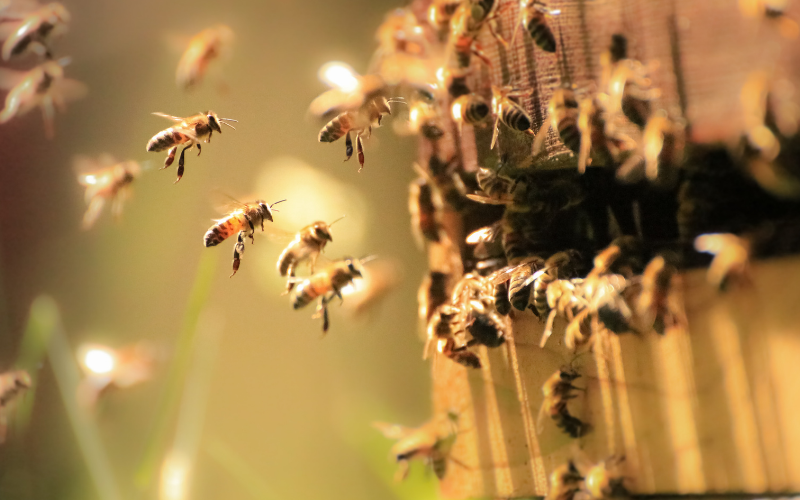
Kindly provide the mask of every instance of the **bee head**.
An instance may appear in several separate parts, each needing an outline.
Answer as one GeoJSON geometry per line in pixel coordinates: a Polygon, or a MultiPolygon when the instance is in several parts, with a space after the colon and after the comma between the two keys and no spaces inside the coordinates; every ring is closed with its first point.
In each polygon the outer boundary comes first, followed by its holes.
{"type": "Polygon", "coordinates": [[[48,12],[47,17],[51,24],[57,24],[58,22],[65,23],[65,24],[70,22],[71,18],[70,14],[66,8],[60,3],[56,2],[47,5],[48,12]]]}
{"type": "Polygon", "coordinates": [[[215,131],[221,134],[221,129],[219,119],[216,113],[212,111],[207,111],[206,113],[208,120],[210,128],[215,131]]]}
{"type": "Polygon", "coordinates": [[[315,238],[321,241],[332,241],[332,236],[330,232],[329,225],[324,222],[320,221],[314,224],[312,231],[315,238]]]}
{"type": "Polygon", "coordinates": [[[261,200],[257,201],[259,211],[262,217],[267,220],[272,222],[273,218],[272,211],[269,205],[267,205],[265,201],[261,200]]]}
{"type": "Polygon", "coordinates": [[[363,277],[362,273],[356,268],[355,264],[355,260],[351,259],[346,259],[347,268],[351,275],[361,277],[363,277]]]}

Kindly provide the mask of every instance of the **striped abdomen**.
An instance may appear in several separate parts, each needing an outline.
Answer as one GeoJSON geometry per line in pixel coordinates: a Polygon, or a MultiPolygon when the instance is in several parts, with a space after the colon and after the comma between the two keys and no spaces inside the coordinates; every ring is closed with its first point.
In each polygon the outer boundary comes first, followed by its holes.
{"type": "Polygon", "coordinates": [[[166,150],[190,140],[190,138],[178,130],[171,127],[155,135],[147,144],[147,151],[152,152],[158,152],[166,150]]]}
{"type": "Polygon", "coordinates": [[[206,247],[210,247],[215,246],[236,233],[245,228],[245,220],[242,213],[236,212],[218,221],[215,225],[210,228],[205,235],[204,242],[206,247]]]}
{"type": "Polygon", "coordinates": [[[463,95],[454,101],[453,106],[459,106],[459,117],[465,122],[472,125],[482,122],[488,115],[490,110],[486,101],[479,96],[474,94],[467,95],[463,95]]]}
{"type": "Polygon", "coordinates": [[[327,276],[318,274],[298,284],[293,293],[293,308],[298,309],[304,307],[320,296],[327,292],[330,288],[327,276]]]}
{"type": "Polygon", "coordinates": [[[524,285],[524,282],[533,274],[533,269],[531,265],[521,265],[512,275],[509,281],[509,299],[513,307],[518,310],[523,311],[527,308],[531,294],[531,284],[524,285]]]}
{"type": "Polygon", "coordinates": [[[325,125],[320,132],[318,138],[318,142],[333,142],[341,138],[354,127],[356,120],[355,112],[348,111],[338,115],[325,125]]]}
{"type": "Polygon", "coordinates": [[[438,213],[437,206],[435,202],[433,189],[425,179],[421,178],[410,184],[409,209],[412,220],[412,227],[416,234],[420,235],[426,240],[436,242],[440,241],[438,213]]]}
{"type": "Polygon", "coordinates": [[[537,314],[540,318],[545,318],[549,312],[550,309],[547,300],[547,288],[558,276],[558,268],[551,268],[540,275],[533,283],[533,305],[537,314]]]}
{"type": "Polygon", "coordinates": [[[580,150],[580,140],[581,136],[580,131],[577,125],[577,121],[576,117],[570,115],[564,117],[558,121],[557,127],[558,133],[562,141],[567,148],[576,153],[580,150]]]}
{"type": "Polygon", "coordinates": [[[503,105],[500,118],[502,122],[511,128],[520,131],[525,131],[531,128],[531,117],[517,104],[507,100],[503,105]]]}
{"type": "Polygon", "coordinates": [[[556,40],[554,35],[547,23],[544,14],[538,11],[534,11],[527,23],[526,28],[535,44],[543,50],[551,53],[556,51],[556,40]]]}

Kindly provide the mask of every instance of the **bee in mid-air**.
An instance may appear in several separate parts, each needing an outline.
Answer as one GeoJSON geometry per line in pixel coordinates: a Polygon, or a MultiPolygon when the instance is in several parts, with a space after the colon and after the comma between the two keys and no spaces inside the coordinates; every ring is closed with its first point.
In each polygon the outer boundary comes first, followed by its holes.
{"type": "Polygon", "coordinates": [[[212,110],[185,118],[172,116],[157,112],[152,114],[168,119],[178,124],[160,132],[151,138],[146,147],[147,152],[160,152],[168,149],[168,153],[163,169],[168,168],[174,161],[177,150],[180,145],[187,144],[182,150],[179,159],[176,183],[181,180],[184,170],[184,162],[185,152],[197,145],[199,157],[201,150],[201,140],[209,144],[213,131],[221,133],[220,123],[235,129],[229,122],[237,122],[229,118],[220,118],[212,110]]]}
{"type": "Polygon", "coordinates": [[[560,13],[560,10],[552,10],[548,8],[540,0],[521,0],[520,5],[520,15],[522,25],[538,47],[547,52],[554,53],[556,50],[556,40],[553,32],[547,22],[547,18],[560,13]]]}
{"type": "Polygon", "coordinates": [[[0,88],[10,89],[5,99],[5,106],[0,112],[0,124],[5,123],[15,117],[24,115],[36,107],[40,107],[43,115],[46,137],[51,139],[54,135],[54,124],[55,110],[64,111],[66,102],[78,99],[84,96],[87,91],[85,85],[75,80],[65,78],[63,67],[69,63],[69,58],[64,58],[58,61],[47,61],[26,72],[22,72],[5,69],[0,76],[0,88]]]}
{"type": "Polygon", "coordinates": [[[562,88],[555,89],[548,105],[548,115],[545,119],[541,128],[536,135],[533,147],[534,154],[541,152],[547,135],[551,128],[557,131],[559,137],[566,147],[576,153],[580,150],[581,135],[578,126],[578,117],[579,113],[578,106],[574,91],[570,88],[562,88]]]}
{"type": "Polygon", "coordinates": [[[281,276],[290,278],[287,284],[287,293],[293,289],[294,283],[291,279],[295,277],[295,271],[297,266],[302,263],[308,261],[310,274],[314,274],[317,259],[328,242],[332,242],[331,226],[343,218],[340,218],[328,224],[323,221],[317,221],[301,229],[280,255],[277,262],[277,269],[281,276]]]}
{"type": "Polygon", "coordinates": [[[448,460],[460,465],[460,462],[449,455],[458,433],[458,418],[455,413],[449,412],[446,418],[438,417],[417,428],[410,428],[398,425],[377,422],[372,424],[388,438],[398,441],[392,446],[391,455],[398,464],[398,469],[394,479],[403,480],[408,476],[409,462],[414,459],[423,460],[434,472],[437,478],[441,479],[445,476],[448,460]]]}
{"type": "MultiPolygon", "coordinates": [[[[616,162],[622,153],[635,150],[637,146],[634,140],[625,134],[618,131],[611,132],[606,125],[605,113],[603,108],[604,104],[600,102],[600,96],[588,96],[579,103],[579,112],[577,120],[577,125],[580,135],[580,141],[578,167],[579,173],[584,173],[587,167],[592,161],[591,155],[593,151],[599,155],[604,160],[606,164],[616,162]]],[[[607,95],[601,95],[605,99],[607,95]]]]}
{"type": "Polygon", "coordinates": [[[657,68],[659,63],[654,62],[646,66],[639,61],[626,58],[613,63],[613,68],[610,72],[608,88],[603,90],[608,92],[609,97],[607,111],[610,118],[615,118],[620,111],[633,123],[641,128],[644,127],[650,115],[650,101],[658,98],[661,94],[659,89],[651,88],[652,81],[648,76],[649,72],[657,68]]]}
{"type": "Polygon", "coordinates": [[[130,195],[130,185],[135,178],[139,176],[141,169],[138,163],[134,161],[119,162],[105,155],[96,160],[83,157],[76,158],[75,163],[78,173],[78,182],[86,188],[85,201],[88,206],[83,218],[82,228],[87,229],[93,227],[107,201],[112,203],[111,211],[115,218],[120,218],[124,204],[130,195]]]}
{"type": "Polygon", "coordinates": [[[328,303],[335,297],[342,298],[342,289],[349,284],[356,278],[361,278],[362,274],[356,265],[366,263],[369,258],[359,259],[346,258],[332,263],[321,271],[305,279],[291,279],[297,284],[292,293],[292,303],[295,310],[304,307],[314,300],[319,299],[316,315],[321,314],[323,319],[323,335],[329,329],[328,303]]]}
{"type": "Polygon", "coordinates": [[[43,6],[36,10],[18,19],[7,17],[0,12],[0,22],[18,21],[18,26],[9,37],[4,40],[2,47],[2,59],[6,61],[30,51],[48,59],[52,58],[50,47],[51,40],[65,33],[70,22],[70,14],[61,3],[55,2],[43,6]]]}
{"type": "Polygon", "coordinates": [[[351,134],[355,133],[358,159],[360,167],[359,172],[364,168],[364,155],[362,139],[363,134],[370,135],[373,127],[379,126],[383,115],[391,115],[390,101],[380,95],[368,101],[361,110],[346,111],[336,116],[321,129],[318,138],[319,142],[334,142],[344,136],[346,148],[346,161],[352,157],[353,151],[353,145],[351,134]]]}
{"type": "Polygon", "coordinates": [[[643,171],[647,178],[652,181],[661,180],[669,181],[676,178],[678,169],[682,162],[685,144],[685,126],[682,120],[674,120],[670,118],[665,110],[657,110],[647,121],[643,133],[640,153],[631,155],[620,167],[617,174],[621,178],[634,181],[642,177],[639,172],[643,171]]]}
{"type": "Polygon", "coordinates": [[[544,416],[548,416],[567,434],[574,438],[584,435],[589,429],[588,425],[569,413],[567,406],[568,400],[575,398],[574,391],[578,389],[571,383],[580,376],[577,372],[562,368],[547,379],[542,387],[542,391],[544,395],[544,401],[540,411],[538,424],[539,434],[543,429],[544,416]]]}
{"type": "Polygon", "coordinates": [[[192,37],[178,64],[176,72],[176,82],[178,87],[183,90],[187,90],[199,84],[205,76],[209,63],[218,58],[225,52],[233,40],[233,31],[226,25],[220,24],[204,30],[192,37]]]}
{"type": "Polygon", "coordinates": [[[516,102],[511,98],[517,98],[527,96],[531,94],[533,90],[528,90],[516,89],[510,86],[506,86],[502,87],[492,86],[493,99],[492,100],[492,108],[495,118],[494,130],[491,145],[491,150],[495,146],[499,132],[499,124],[501,122],[510,128],[518,131],[525,132],[529,131],[531,126],[532,121],[530,115],[516,102]]]}
{"type": "Polygon", "coordinates": [[[653,328],[658,334],[664,334],[667,328],[682,323],[679,319],[675,282],[677,278],[677,270],[674,265],[670,264],[663,256],[659,255],[652,259],[645,268],[640,280],[641,288],[636,304],[637,313],[643,320],[645,325],[653,328]]]}
{"type": "Polygon", "coordinates": [[[576,494],[580,491],[583,478],[574,464],[571,460],[566,463],[559,466],[550,474],[550,487],[544,500],[573,500],[576,494]]]}
{"type": "Polygon", "coordinates": [[[272,206],[287,200],[281,200],[269,205],[261,199],[251,203],[239,203],[240,206],[221,219],[216,220],[215,224],[207,231],[204,237],[205,248],[215,246],[234,234],[238,233],[238,238],[234,247],[233,270],[231,277],[236,274],[240,266],[241,254],[245,251],[244,238],[249,237],[254,244],[254,238],[255,228],[260,225],[263,233],[265,220],[273,222],[272,206]]]}
{"type": "Polygon", "coordinates": [[[715,234],[704,234],[697,237],[693,243],[697,251],[714,255],[707,274],[708,280],[711,284],[721,291],[726,291],[733,284],[746,285],[752,282],[750,267],[751,243],[747,238],[727,233],[719,233],[715,234]]]}
{"type": "Polygon", "coordinates": [[[0,374],[0,444],[5,441],[7,429],[7,411],[15,400],[17,400],[22,393],[31,387],[32,383],[30,375],[24,370],[8,372],[0,374]]]}
{"type": "Polygon", "coordinates": [[[614,455],[595,465],[586,473],[585,482],[586,491],[596,500],[607,500],[615,498],[629,498],[629,493],[625,485],[626,479],[623,473],[623,463],[626,457],[619,455],[614,455]]]}

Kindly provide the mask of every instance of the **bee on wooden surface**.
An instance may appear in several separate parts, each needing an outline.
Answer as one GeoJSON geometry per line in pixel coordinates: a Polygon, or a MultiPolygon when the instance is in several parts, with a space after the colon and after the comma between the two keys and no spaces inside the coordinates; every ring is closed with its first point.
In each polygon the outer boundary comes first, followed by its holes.
{"type": "Polygon", "coordinates": [[[8,61],[13,57],[21,56],[27,52],[31,52],[48,59],[52,58],[50,44],[53,39],[67,32],[71,17],[69,11],[60,3],[54,2],[43,6],[20,18],[11,18],[0,13],[0,22],[11,22],[15,21],[19,23],[10,36],[2,44],[2,57],[4,61],[8,61]]]}
{"type": "Polygon", "coordinates": [[[560,10],[552,10],[546,7],[541,1],[535,0],[521,0],[520,5],[520,14],[522,26],[538,47],[547,52],[554,53],[556,50],[556,40],[552,30],[548,23],[548,18],[560,14],[560,10]]]}
{"type": "Polygon", "coordinates": [[[437,271],[430,271],[425,277],[420,285],[418,293],[419,317],[426,322],[429,322],[436,309],[444,304],[448,301],[449,297],[447,290],[450,279],[450,274],[445,272],[437,271]]]}
{"type": "Polygon", "coordinates": [[[14,401],[18,400],[22,393],[31,387],[32,383],[30,375],[25,370],[18,370],[0,374],[0,444],[4,443],[7,432],[7,421],[8,417],[7,413],[14,401]]]}
{"type": "Polygon", "coordinates": [[[697,237],[693,243],[697,251],[710,254],[714,256],[708,270],[707,277],[708,281],[720,291],[725,291],[730,288],[732,283],[742,285],[752,283],[750,267],[751,243],[748,239],[729,233],[719,233],[715,234],[704,234],[697,237]]]}
{"type": "Polygon", "coordinates": [[[374,423],[373,426],[383,433],[386,437],[398,441],[392,446],[391,455],[398,464],[398,469],[394,479],[403,480],[408,476],[409,462],[415,459],[422,460],[427,466],[431,468],[439,479],[443,478],[446,472],[448,460],[458,464],[462,465],[450,455],[450,451],[455,441],[458,431],[458,419],[456,413],[450,413],[445,417],[436,418],[417,428],[410,428],[394,424],[380,423],[374,423]]]}
{"type": "Polygon", "coordinates": [[[446,89],[450,98],[454,100],[462,96],[472,93],[467,82],[467,79],[471,72],[468,68],[463,68],[441,67],[436,72],[437,79],[442,88],[446,89]]]}
{"type": "Polygon", "coordinates": [[[439,193],[442,200],[454,210],[459,211],[463,208],[466,202],[466,194],[467,190],[464,181],[459,173],[459,163],[456,156],[448,161],[443,161],[435,154],[430,157],[427,169],[414,162],[413,166],[414,170],[422,177],[426,178],[430,185],[434,186],[439,193]]]}
{"type": "Polygon", "coordinates": [[[293,239],[281,253],[277,262],[278,273],[283,277],[289,277],[287,284],[286,293],[290,292],[294,286],[294,282],[290,279],[295,277],[295,271],[298,265],[304,262],[308,262],[310,274],[314,274],[317,259],[328,242],[332,242],[332,235],[329,228],[344,217],[342,217],[328,224],[323,221],[317,221],[303,228],[295,235],[293,239]]]}
{"type": "Polygon", "coordinates": [[[448,338],[440,340],[438,349],[441,354],[459,364],[468,368],[479,369],[483,366],[478,355],[468,349],[467,344],[456,346],[454,337],[448,337],[448,338]]]}
{"type": "Polygon", "coordinates": [[[570,277],[573,273],[573,268],[578,256],[577,252],[571,250],[552,254],[543,264],[543,268],[529,276],[521,283],[520,287],[527,287],[532,285],[530,296],[530,302],[532,302],[532,308],[536,315],[542,319],[546,318],[550,310],[547,299],[547,288],[554,280],[570,277]]]}
{"type": "Polygon", "coordinates": [[[623,236],[616,239],[607,247],[597,254],[593,261],[593,268],[587,276],[588,279],[612,272],[628,277],[638,274],[638,270],[642,265],[642,242],[638,238],[631,236],[623,236]]]}
{"type": "Polygon", "coordinates": [[[472,337],[467,346],[478,344],[491,348],[498,347],[504,343],[510,327],[505,318],[494,309],[494,303],[493,296],[489,295],[481,297],[484,300],[471,300],[469,303],[469,312],[466,326],[466,330],[472,337]]]}
{"type": "Polygon", "coordinates": [[[430,314],[426,330],[427,336],[425,346],[423,350],[423,359],[427,359],[430,356],[432,348],[436,347],[442,353],[442,344],[440,342],[453,337],[456,332],[460,330],[460,323],[462,315],[460,310],[447,302],[436,307],[430,314]]]}
{"type": "Polygon", "coordinates": [[[495,118],[494,130],[491,145],[491,150],[495,146],[499,132],[499,123],[503,123],[511,129],[523,132],[529,131],[531,126],[532,121],[530,115],[516,102],[511,98],[516,98],[528,96],[532,93],[532,89],[528,90],[516,89],[510,86],[498,87],[493,85],[492,88],[493,97],[492,102],[492,108],[495,118]]]}
{"type": "Polygon", "coordinates": [[[205,233],[204,240],[205,247],[211,247],[217,245],[232,235],[238,233],[238,238],[234,248],[234,253],[231,277],[236,274],[240,265],[241,255],[245,250],[244,239],[248,236],[251,240],[251,244],[254,243],[254,235],[256,226],[261,226],[262,232],[264,231],[264,221],[273,221],[272,206],[287,200],[282,200],[268,205],[262,199],[251,203],[239,203],[240,206],[221,219],[216,220],[215,224],[205,233]]]}
{"type": "Polygon", "coordinates": [[[677,301],[675,283],[677,279],[677,269],[663,257],[659,255],[652,259],[645,268],[640,280],[641,288],[636,304],[637,313],[642,318],[645,325],[653,328],[658,334],[664,334],[667,328],[680,324],[677,311],[679,304],[674,303],[677,301]]]}
{"type": "Polygon", "coordinates": [[[639,61],[631,59],[623,59],[615,63],[613,68],[610,72],[610,78],[607,90],[609,97],[607,110],[609,117],[615,118],[620,111],[633,123],[641,128],[645,126],[650,115],[650,101],[661,96],[660,89],[651,88],[652,81],[647,74],[659,66],[656,62],[650,64],[648,68],[639,61]]]}
{"type": "Polygon", "coordinates": [[[600,329],[598,315],[588,307],[578,307],[574,313],[565,330],[564,337],[564,345],[570,351],[574,352],[579,348],[587,344],[594,338],[593,334],[600,329]]]}
{"type": "Polygon", "coordinates": [[[540,343],[540,347],[544,348],[548,339],[552,334],[553,327],[556,316],[559,316],[570,322],[583,310],[587,307],[586,301],[580,296],[580,287],[583,280],[577,279],[561,279],[551,282],[546,288],[546,295],[548,304],[549,312],[546,323],[540,343]]]}
{"type": "Polygon", "coordinates": [[[612,74],[618,62],[628,58],[628,44],[627,37],[619,33],[611,35],[611,42],[607,50],[600,54],[600,60],[601,73],[600,80],[600,87],[604,93],[609,91],[612,74]]]}
{"type": "Polygon", "coordinates": [[[559,466],[550,474],[550,487],[544,500],[572,500],[581,489],[583,478],[574,464],[571,460],[566,463],[559,466]]]}
{"type": "Polygon", "coordinates": [[[236,120],[228,118],[220,118],[212,110],[185,118],[177,117],[157,112],[153,114],[170,120],[178,124],[162,131],[151,138],[146,147],[147,152],[160,152],[168,150],[168,152],[163,169],[168,168],[174,161],[178,147],[185,144],[179,158],[176,183],[181,180],[184,172],[184,162],[185,152],[197,146],[199,156],[201,152],[201,140],[209,144],[213,131],[221,133],[220,123],[235,129],[229,122],[236,122],[236,120]]]}
{"type": "Polygon", "coordinates": [[[762,18],[776,23],[780,33],[784,38],[791,39],[796,39],[800,33],[800,29],[797,22],[787,16],[785,12],[788,3],[787,0],[739,0],[739,4],[740,10],[744,16],[751,18],[762,18]]]}
{"type": "Polygon", "coordinates": [[[490,110],[487,102],[481,97],[471,92],[470,94],[462,95],[454,100],[451,106],[451,113],[453,118],[460,130],[464,123],[475,126],[482,123],[487,119],[490,110]]]}
{"type": "Polygon", "coordinates": [[[682,120],[677,121],[670,118],[665,110],[659,110],[648,119],[643,133],[640,153],[632,155],[621,165],[617,173],[619,178],[630,181],[636,181],[642,176],[638,173],[643,170],[646,177],[651,181],[660,181],[669,183],[676,178],[678,169],[683,161],[685,142],[685,126],[682,120]]]}
{"type": "Polygon", "coordinates": [[[572,438],[576,438],[585,435],[589,428],[587,424],[570,414],[567,405],[568,401],[577,397],[573,392],[578,389],[571,383],[580,376],[577,372],[561,368],[546,380],[542,387],[544,399],[540,412],[537,427],[540,434],[543,430],[544,417],[548,416],[554,421],[556,425],[572,438]]]}
{"type": "Polygon", "coordinates": [[[421,176],[409,184],[409,211],[411,215],[411,222],[412,232],[419,248],[423,248],[425,242],[439,242],[442,238],[442,220],[443,202],[438,191],[426,177],[421,176]]]}
{"type": "Polygon", "coordinates": [[[578,126],[578,117],[579,113],[578,106],[574,91],[570,88],[562,88],[555,89],[548,105],[548,113],[540,130],[536,134],[533,147],[534,154],[541,152],[548,133],[551,128],[557,131],[559,137],[566,147],[576,153],[580,150],[581,135],[578,126]]]}
{"type": "Polygon", "coordinates": [[[221,57],[228,49],[233,40],[233,31],[226,25],[220,24],[204,30],[192,37],[178,64],[176,72],[176,85],[183,90],[188,90],[201,83],[207,71],[209,63],[221,57]]]}
{"type": "Polygon", "coordinates": [[[614,498],[625,498],[629,497],[629,493],[625,485],[625,479],[622,468],[625,456],[613,456],[595,465],[586,473],[585,482],[586,491],[596,500],[606,500],[614,498]]]}
{"type": "Polygon", "coordinates": [[[24,115],[36,107],[41,108],[44,121],[46,137],[51,139],[54,135],[54,124],[55,110],[64,111],[66,102],[82,98],[87,92],[85,85],[77,81],[65,77],[63,67],[69,64],[69,59],[65,58],[58,61],[47,61],[26,72],[4,69],[0,73],[0,88],[10,90],[5,99],[5,106],[0,112],[0,124],[5,123],[16,117],[24,115]]]}
{"type": "Polygon", "coordinates": [[[346,258],[332,263],[321,271],[305,279],[292,279],[297,285],[292,292],[292,303],[295,310],[305,307],[311,302],[318,298],[318,304],[315,316],[322,315],[323,321],[323,335],[329,328],[328,303],[335,297],[342,298],[342,289],[349,284],[356,278],[361,278],[362,274],[357,266],[366,262],[366,258],[361,260],[346,258]]]}
{"type": "Polygon", "coordinates": [[[136,177],[140,175],[141,169],[138,163],[134,161],[119,162],[105,155],[96,160],[83,157],[76,158],[75,163],[78,172],[78,183],[86,188],[85,201],[88,207],[84,215],[82,225],[83,229],[89,229],[94,225],[106,203],[110,201],[112,214],[116,219],[121,216],[125,201],[130,197],[130,185],[136,177]]]}
{"type": "Polygon", "coordinates": [[[588,276],[583,281],[581,287],[581,294],[591,312],[596,315],[597,319],[610,331],[616,334],[635,331],[631,323],[633,314],[627,302],[630,281],[620,274],[605,274],[600,276],[588,276]]]}

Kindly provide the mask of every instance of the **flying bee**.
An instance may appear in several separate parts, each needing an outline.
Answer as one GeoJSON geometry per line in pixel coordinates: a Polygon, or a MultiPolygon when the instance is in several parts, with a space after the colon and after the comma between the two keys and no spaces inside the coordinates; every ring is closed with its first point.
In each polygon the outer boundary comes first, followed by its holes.
{"type": "Polygon", "coordinates": [[[458,416],[451,411],[445,418],[435,418],[418,428],[409,428],[399,425],[376,422],[372,425],[383,433],[386,437],[398,441],[391,447],[391,456],[398,464],[398,469],[394,479],[401,480],[407,478],[410,461],[416,459],[424,461],[434,472],[439,479],[443,478],[446,472],[447,462],[450,461],[463,466],[459,461],[449,455],[458,433],[458,416]]]}
{"type": "Polygon", "coordinates": [[[9,18],[0,13],[0,22],[19,21],[19,25],[3,43],[2,48],[2,59],[6,61],[30,51],[48,59],[52,58],[50,47],[51,40],[67,32],[71,17],[69,11],[60,3],[54,2],[43,6],[20,19],[9,18]]]}
{"type": "MultiPolygon", "coordinates": [[[[411,221],[412,231],[419,248],[423,248],[425,242],[441,242],[443,201],[438,190],[426,176],[420,176],[409,184],[409,211],[411,215],[411,221]]],[[[422,169],[417,164],[415,168],[422,169]]]]}
{"type": "Polygon", "coordinates": [[[199,156],[201,152],[201,140],[209,144],[213,131],[221,133],[220,123],[235,129],[229,122],[237,122],[237,120],[226,118],[220,118],[212,110],[185,118],[177,117],[157,112],[153,114],[170,120],[178,124],[162,131],[151,138],[146,147],[147,152],[161,152],[168,149],[168,154],[163,169],[169,168],[174,161],[178,147],[185,144],[179,158],[176,183],[181,180],[184,172],[184,162],[185,152],[197,146],[199,156]]]}
{"type": "Polygon", "coordinates": [[[419,317],[427,323],[431,318],[438,307],[446,303],[449,298],[447,291],[450,274],[445,272],[437,271],[430,271],[425,277],[420,285],[418,293],[419,317]]]}
{"type": "Polygon", "coordinates": [[[613,456],[595,465],[586,473],[585,482],[586,491],[596,500],[606,500],[614,498],[629,498],[629,493],[625,485],[626,478],[623,475],[622,466],[625,456],[613,456]]]}
{"type": "Polygon", "coordinates": [[[642,136],[641,151],[630,156],[620,167],[617,173],[619,178],[629,181],[636,181],[640,179],[642,169],[649,180],[654,181],[670,182],[676,178],[678,169],[683,161],[685,142],[685,127],[684,122],[671,119],[665,110],[659,110],[648,119],[642,136]]]}
{"type": "Polygon", "coordinates": [[[98,218],[107,202],[111,202],[112,206],[111,210],[114,217],[120,218],[125,201],[130,197],[129,186],[142,170],[136,161],[118,162],[108,156],[103,156],[97,161],[86,158],[76,158],[75,164],[80,171],[78,178],[79,185],[86,186],[85,201],[88,206],[83,218],[82,229],[90,229],[98,218]],[[84,170],[84,166],[90,166],[92,170],[84,170]]]}
{"type": "Polygon", "coordinates": [[[677,269],[663,257],[659,255],[652,259],[645,268],[641,278],[641,290],[636,305],[637,312],[647,326],[651,326],[658,334],[664,334],[667,328],[680,323],[676,312],[675,281],[677,277],[677,269]]]}
{"type": "Polygon", "coordinates": [[[318,142],[334,142],[345,135],[346,155],[345,162],[352,157],[353,152],[352,133],[356,134],[356,143],[359,165],[359,173],[364,167],[364,155],[362,139],[363,134],[371,135],[372,128],[380,125],[382,116],[386,114],[391,115],[390,101],[379,95],[366,103],[363,109],[355,111],[346,111],[336,116],[321,129],[318,138],[318,142]]]}
{"type": "Polygon", "coordinates": [[[540,434],[543,430],[544,417],[549,416],[556,424],[562,430],[571,437],[575,438],[585,435],[589,428],[587,424],[570,414],[567,405],[568,400],[576,398],[574,391],[578,389],[571,383],[580,376],[577,372],[562,368],[546,380],[542,387],[544,399],[540,412],[537,427],[540,434]]]}
{"type": "Polygon", "coordinates": [[[484,122],[488,116],[490,110],[487,102],[481,97],[474,93],[469,93],[458,97],[453,102],[451,106],[451,113],[454,120],[461,129],[463,123],[475,126],[484,122]]]}
{"type": "Polygon", "coordinates": [[[607,110],[609,117],[615,118],[620,111],[633,123],[641,128],[644,127],[650,114],[650,101],[658,98],[661,94],[659,89],[651,88],[651,80],[648,76],[648,73],[658,67],[657,62],[651,63],[648,68],[639,61],[631,59],[623,59],[616,62],[610,72],[610,77],[607,92],[609,97],[607,110]]]}
{"type": "Polygon", "coordinates": [[[289,277],[287,284],[286,293],[290,292],[294,286],[292,279],[295,275],[296,267],[302,263],[308,261],[309,271],[313,275],[315,271],[316,261],[328,242],[332,242],[332,236],[329,228],[344,217],[342,217],[328,224],[323,221],[317,221],[301,229],[278,257],[277,268],[281,277],[289,277]]]}
{"type": "Polygon", "coordinates": [[[601,155],[606,163],[615,162],[621,153],[635,150],[637,146],[634,140],[628,136],[619,132],[609,133],[603,111],[603,105],[599,101],[600,96],[590,96],[583,99],[579,105],[579,112],[577,120],[577,125],[580,136],[578,167],[579,173],[584,173],[587,166],[593,160],[590,156],[593,151],[601,155]]]}
{"type": "Polygon", "coordinates": [[[176,85],[183,90],[187,90],[199,84],[205,76],[210,62],[221,57],[228,49],[233,39],[233,31],[226,25],[220,24],[204,30],[195,35],[190,41],[178,64],[176,72],[176,85]]]}
{"type": "Polygon", "coordinates": [[[362,273],[356,266],[367,262],[370,258],[359,259],[346,258],[332,263],[321,271],[305,279],[290,279],[299,284],[292,290],[292,303],[295,310],[304,307],[314,300],[319,299],[316,315],[322,315],[323,321],[323,335],[329,328],[328,303],[335,297],[342,299],[342,289],[349,284],[356,278],[362,278],[362,273]]]}
{"type": "Polygon", "coordinates": [[[428,43],[424,29],[419,23],[414,13],[408,8],[398,8],[387,14],[384,21],[378,28],[376,32],[376,39],[378,43],[378,51],[384,54],[401,54],[418,57],[426,57],[429,51],[428,43]]]}
{"type": "Polygon", "coordinates": [[[528,90],[516,89],[510,86],[498,87],[493,85],[492,88],[493,97],[492,102],[492,109],[495,116],[495,122],[493,135],[491,145],[491,149],[493,149],[497,141],[499,130],[499,123],[501,122],[513,130],[524,132],[529,131],[531,126],[532,121],[530,115],[516,102],[511,98],[516,98],[528,96],[532,93],[532,89],[528,90]]]}
{"type": "Polygon", "coordinates": [[[5,106],[0,112],[0,124],[5,123],[15,117],[24,115],[37,106],[42,110],[46,137],[51,139],[54,135],[54,124],[55,110],[64,111],[66,102],[82,98],[87,92],[85,85],[77,81],[65,77],[63,67],[70,63],[68,58],[64,58],[58,61],[47,61],[26,72],[22,72],[5,69],[0,73],[0,88],[10,90],[5,99],[5,106]]]}
{"type": "Polygon", "coordinates": [[[540,153],[543,149],[544,143],[548,133],[551,128],[557,131],[559,137],[566,147],[576,153],[580,150],[581,135],[578,126],[578,117],[579,113],[578,106],[574,91],[570,88],[561,87],[555,90],[548,104],[548,114],[535,138],[533,148],[534,154],[540,153]]]}
{"type": "Polygon", "coordinates": [[[566,463],[559,466],[550,474],[550,487],[544,500],[573,500],[576,494],[580,491],[583,478],[574,464],[571,460],[566,463]]]}
{"type": "Polygon", "coordinates": [[[469,313],[466,327],[466,331],[473,337],[467,344],[467,346],[478,344],[491,348],[501,346],[505,341],[509,327],[505,318],[494,309],[494,305],[493,296],[484,296],[482,300],[471,300],[469,304],[469,313]]]}
{"type": "Polygon", "coordinates": [[[552,333],[555,316],[560,316],[569,322],[579,313],[586,308],[586,302],[580,295],[581,279],[559,279],[550,283],[546,288],[546,294],[548,305],[550,311],[548,315],[544,331],[539,346],[543,349],[552,333]]]}
{"type": "Polygon", "coordinates": [[[520,11],[521,23],[525,30],[530,36],[538,47],[547,52],[554,53],[556,50],[556,39],[547,21],[548,17],[560,14],[560,10],[552,10],[548,8],[541,2],[537,0],[520,0],[520,11]]]}
{"type": "Polygon", "coordinates": [[[7,430],[7,413],[13,402],[19,398],[21,394],[31,387],[32,383],[30,375],[25,370],[18,370],[0,374],[0,444],[5,441],[7,430]]]}
{"type": "Polygon", "coordinates": [[[439,140],[444,134],[442,119],[434,105],[422,100],[416,100],[411,105],[409,112],[409,128],[414,133],[419,133],[428,140],[433,141],[439,140]]]}
{"type": "Polygon", "coordinates": [[[241,255],[245,251],[244,238],[249,237],[254,244],[254,235],[256,226],[260,225],[263,233],[265,220],[273,222],[272,206],[287,200],[282,200],[268,205],[262,199],[251,203],[239,203],[240,207],[232,211],[222,219],[218,219],[214,225],[205,233],[204,240],[205,247],[216,246],[233,234],[238,233],[238,238],[234,248],[234,253],[231,278],[239,270],[241,255]]]}
{"type": "Polygon", "coordinates": [[[748,239],[729,233],[719,233],[715,234],[704,234],[697,237],[693,243],[697,251],[710,254],[714,256],[708,270],[707,277],[708,281],[720,291],[726,291],[732,284],[748,284],[752,282],[750,267],[751,243],[748,239]]]}

